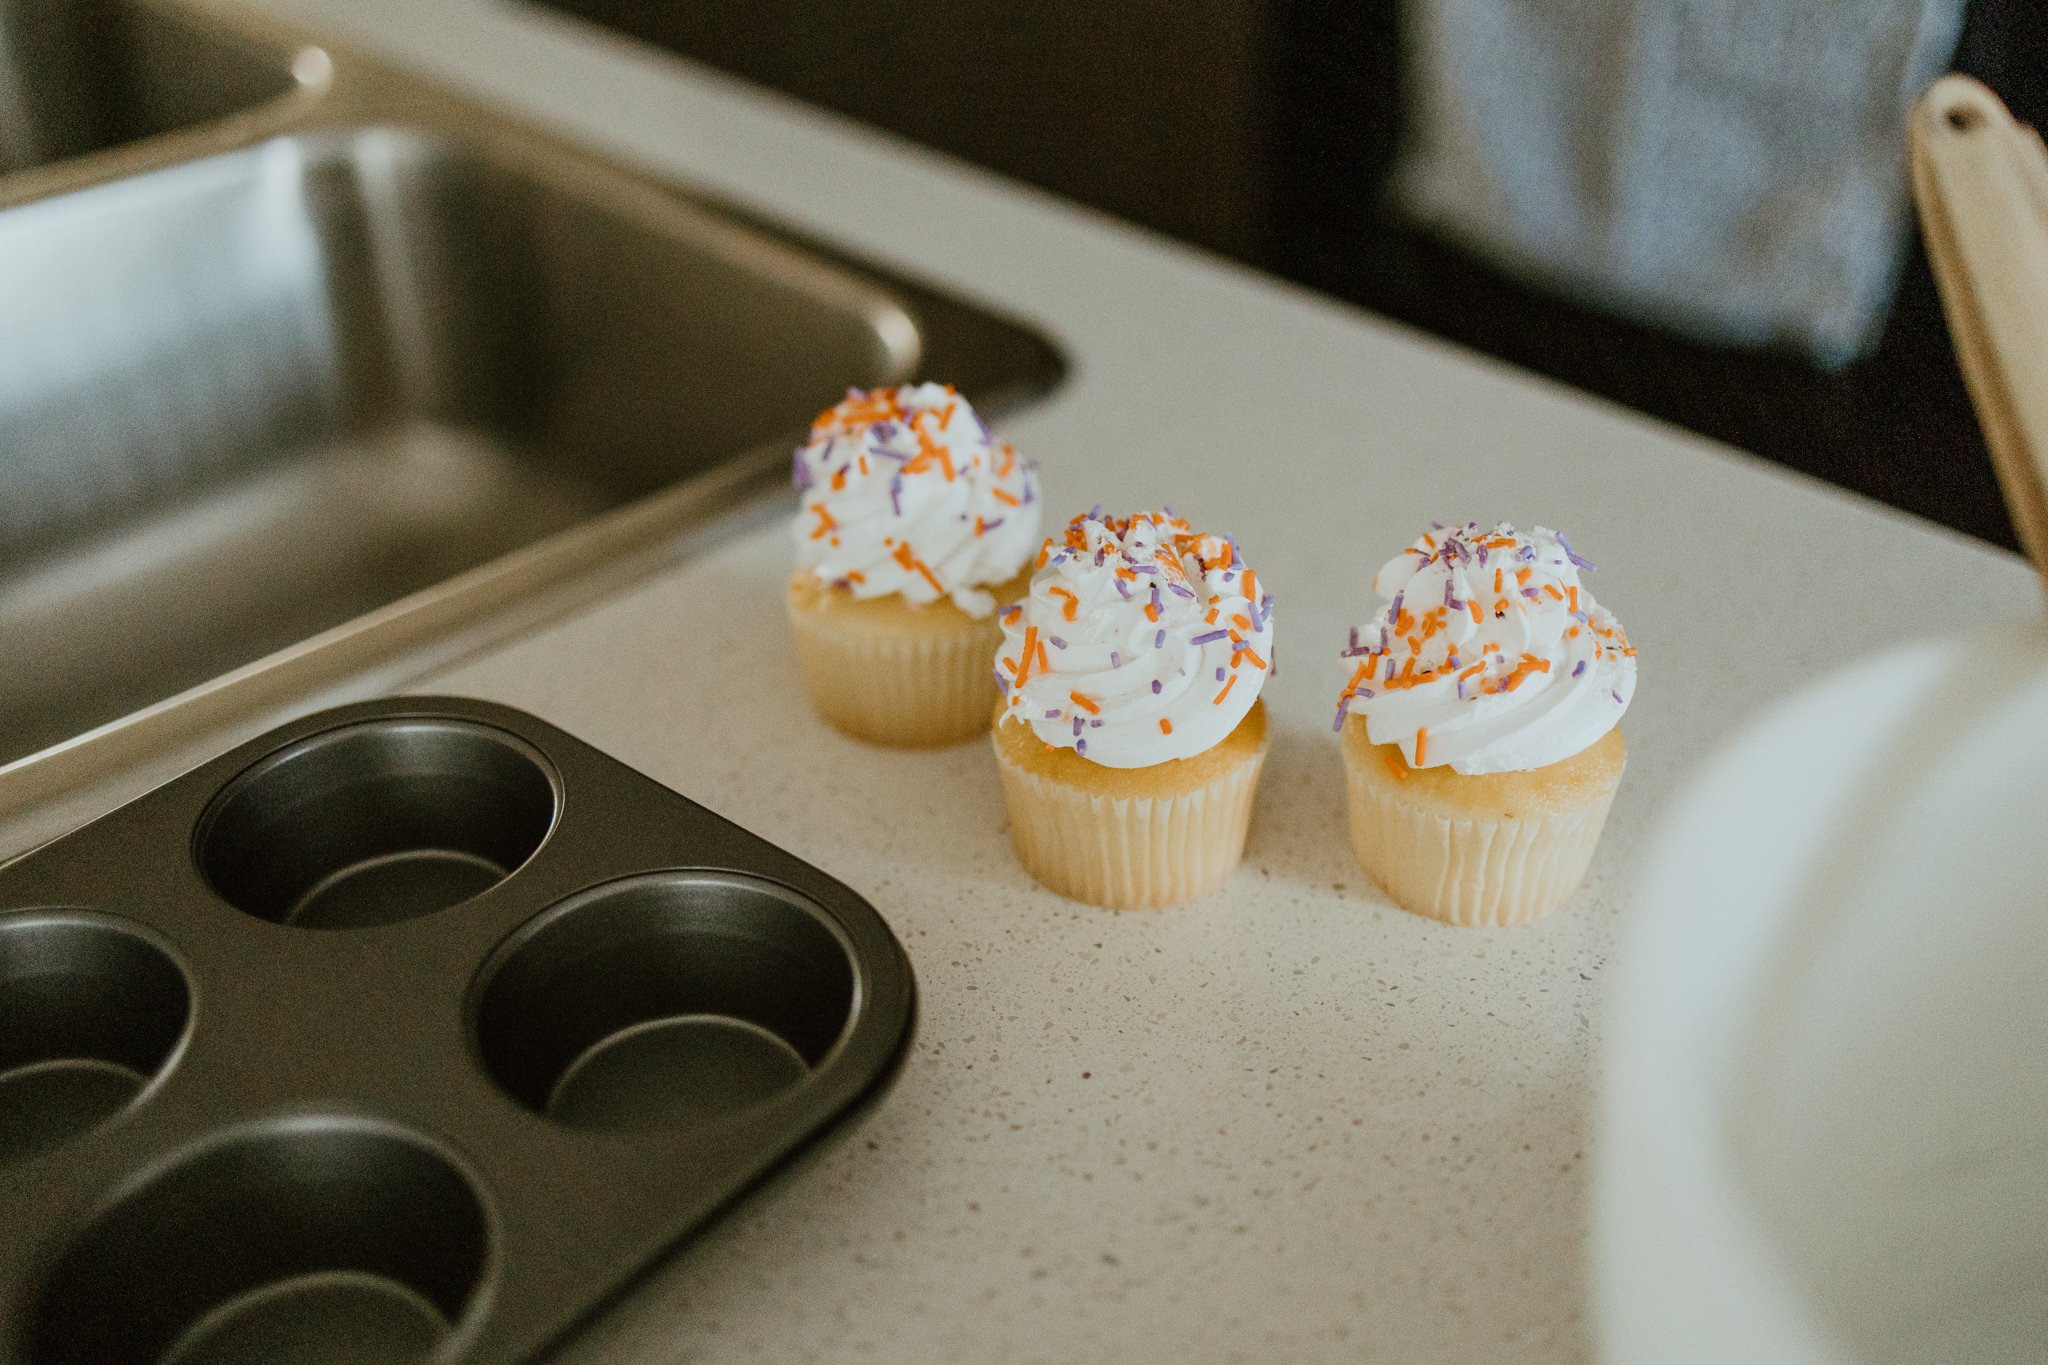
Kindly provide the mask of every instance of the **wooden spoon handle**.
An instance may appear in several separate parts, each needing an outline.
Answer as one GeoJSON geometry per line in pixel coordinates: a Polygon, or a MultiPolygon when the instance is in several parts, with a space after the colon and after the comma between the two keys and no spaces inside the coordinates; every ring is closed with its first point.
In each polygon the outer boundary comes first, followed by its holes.
{"type": "Polygon", "coordinates": [[[1908,115],[1912,181],[1928,251],[1962,369],[2022,546],[2042,574],[2048,577],[2048,154],[2036,132],[2015,122],[1998,98],[1972,78],[1950,75],[1932,84],[1908,115]]]}

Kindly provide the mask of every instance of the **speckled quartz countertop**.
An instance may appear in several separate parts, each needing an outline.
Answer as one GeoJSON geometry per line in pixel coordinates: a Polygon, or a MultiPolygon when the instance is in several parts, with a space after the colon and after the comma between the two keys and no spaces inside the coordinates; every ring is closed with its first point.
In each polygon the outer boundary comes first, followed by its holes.
{"type": "Polygon", "coordinates": [[[484,0],[258,0],[629,161],[683,178],[1037,323],[1070,353],[1070,381],[1003,429],[1042,469],[1052,512],[1174,504],[1203,524],[1235,532],[1277,597],[1278,670],[1266,692],[1277,730],[1243,867],[1223,892],[1173,912],[1114,915],[1039,890],[1011,857],[993,761],[980,744],[923,756],[868,750],[827,730],[805,707],[779,602],[790,548],[771,524],[572,619],[421,684],[526,707],[823,867],[871,898],[907,944],[923,991],[917,1038],[897,1084],[861,1122],[711,1228],[569,1354],[583,1362],[754,1361],[1579,1361],[1593,1353],[1585,1250],[1591,1105],[1612,956],[1637,857],[1685,772],[1755,708],[1838,663],[1939,624],[2032,612],[2037,589],[2020,561],[1912,519],[543,12],[484,0]],[[1332,712],[1346,627],[1367,615],[1371,572],[1432,518],[1558,525],[1601,567],[1592,584],[1642,650],[1627,777],[1589,881],[1574,904],[1531,930],[1457,931],[1399,913],[1378,895],[1348,853],[1332,712]]]}

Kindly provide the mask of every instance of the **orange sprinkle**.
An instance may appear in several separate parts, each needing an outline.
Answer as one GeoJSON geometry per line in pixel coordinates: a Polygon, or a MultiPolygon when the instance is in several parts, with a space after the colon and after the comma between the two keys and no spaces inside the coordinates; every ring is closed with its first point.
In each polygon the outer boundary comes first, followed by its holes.
{"type": "Polygon", "coordinates": [[[838,526],[823,503],[813,505],[811,510],[817,514],[820,524],[811,534],[810,539],[815,540],[822,539],[838,526]]]}
{"type": "Polygon", "coordinates": [[[1092,715],[1100,713],[1099,705],[1093,700],[1077,691],[1070,691],[1070,699],[1076,706],[1092,715]]]}
{"type": "Polygon", "coordinates": [[[1482,661],[1466,668],[1456,676],[1460,682],[1483,671],[1487,665],[1482,661]]]}
{"type": "Polygon", "coordinates": [[[1532,570],[1527,567],[1522,567],[1516,571],[1516,582],[1521,585],[1526,585],[1529,579],[1532,575],[1532,570]]]}
{"type": "Polygon", "coordinates": [[[1036,651],[1037,666],[1042,670],[1049,670],[1049,662],[1045,643],[1042,639],[1037,642],[1036,651]]]}
{"type": "Polygon", "coordinates": [[[1270,665],[1255,651],[1248,648],[1242,651],[1243,656],[1248,659],[1257,667],[1262,670],[1267,669],[1270,665]]]}
{"type": "Polygon", "coordinates": [[[864,575],[861,571],[855,570],[851,570],[845,576],[848,582],[858,585],[864,584],[866,580],[864,575]]]}
{"type": "Polygon", "coordinates": [[[1390,747],[1386,752],[1386,762],[1390,770],[1397,779],[1406,780],[1410,774],[1410,770],[1403,761],[1398,749],[1390,747]]]}
{"type": "Polygon", "coordinates": [[[999,662],[1005,670],[1013,675],[1017,672],[1017,662],[1005,656],[999,658],[999,662]]]}
{"type": "Polygon", "coordinates": [[[1554,600],[1564,600],[1564,594],[1553,584],[1544,584],[1544,591],[1550,595],[1554,600]]]}
{"type": "Polygon", "coordinates": [[[832,475],[831,484],[833,491],[843,491],[846,485],[847,477],[847,471],[846,467],[842,467],[832,475]]]}
{"type": "Polygon", "coordinates": [[[1483,623],[1483,615],[1481,609],[1475,600],[1467,599],[1467,605],[1470,615],[1474,623],[1483,623]]]}
{"type": "Polygon", "coordinates": [[[1575,585],[1566,590],[1569,610],[1575,613],[1579,610],[1578,601],[1578,589],[1575,585]]]}
{"type": "Polygon", "coordinates": [[[1062,606],[1062,618],[1067,621],[1077,620],[1078,602],[1077,595],[1070,590],[1059,587],[1050,587],[1047,592],[1064,599],[1062,606]]]}
{"type": "Polygon", "coordinates": [[[1243,587],[1245,598],[1256,606],[1259,600],[1257,591],[1255,571],[1248,568],[1244,571],[1243,582],[1243,587]]]}
{"type": "MultiPolygon", "coordinates": [[[[991,489],[992,495],[998,500],[1012,507],[1021,506],[1021,501],[1001,487],[991,489]]],[[[1045,562],[1042,554],[1041,559],[1041,565],[1045,562]]]]}
{"type": "Polygon", "coordinates": [[[1241,630],[1249,631],[1253,628],[1250,619],[1246,616],[1240,613],[1234,615],[1230,618],[1233,625],[1241,630]]]}
{"type": "Polygon", "coordinates": [[[1503,569],[1496,568],[1494,576],[1493,590],[1497,596],[1503,592],[1503,569]]]}
{"type": "Polygon", "coordinates": [[[1414,766],[1419,767],[1427,766],[1426,761],[1426,747],[1428,735],[1427,729],[1418,727],[1414,748],[1415,755],[1414,766]]]}
{"type": "Polygon", "coordinates": [[[1143,609],[1149,622],[1157,622],[1160,616],[1159,609],[1156,605],[1148,602],[1143,609]]]}
{"type": "Polygon", "coordinates": [[[1162,734],[1170,735],[1172,732],[1172,725],[1170,719],[1161,716],[1159,723],[1162,734]]]}
{"type": "Polygon", "coordinates": [[[1223,687],[1213,700],[1212,704],[1221,704],[1230,692],[1238,676],[1234,672],[1227,679],[1223,687]]]}
{"type": "Polygon", "coordinates": [[[1016,682],[1019,686],[1029,677],[1037,644],[1037,629],[1034,625],[1027,627],[1021,654],[1023,662],[1016,675],[1016,682]]]}

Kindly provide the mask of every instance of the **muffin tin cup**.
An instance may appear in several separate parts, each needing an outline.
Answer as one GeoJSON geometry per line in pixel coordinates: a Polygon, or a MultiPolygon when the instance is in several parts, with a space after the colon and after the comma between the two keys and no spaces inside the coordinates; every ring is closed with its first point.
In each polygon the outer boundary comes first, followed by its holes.
{"type": "Polygon", "coordinates": [[[877,1090],[899,1058],[913,1019],[913,982],[901,949],[871,906],[815,869],[521,711],[470,700],[430,698],[367,702],[291,723],[0,869],[0,1226],[0,1365],[194,1365],[198,1362],[513,1361],[532,1359],[709,1218],[877,1090]]]}

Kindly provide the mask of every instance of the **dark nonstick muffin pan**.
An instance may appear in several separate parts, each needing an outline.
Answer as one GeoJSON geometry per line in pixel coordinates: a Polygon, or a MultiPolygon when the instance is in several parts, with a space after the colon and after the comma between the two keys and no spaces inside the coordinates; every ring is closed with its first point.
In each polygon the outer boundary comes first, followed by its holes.
{"type": "Polygon", "coordinates": [[[900,1055],[912,1022],[914,982],[900,946],[868,903],[812,867],[522,711],[467,699],[395,698],[330,710],[277,729],[0,869],[0,1362],[6,1365],[306,1365],[532,1360],[684,1237],[877,1089],[900,1055]]]}

